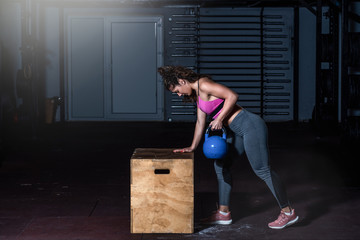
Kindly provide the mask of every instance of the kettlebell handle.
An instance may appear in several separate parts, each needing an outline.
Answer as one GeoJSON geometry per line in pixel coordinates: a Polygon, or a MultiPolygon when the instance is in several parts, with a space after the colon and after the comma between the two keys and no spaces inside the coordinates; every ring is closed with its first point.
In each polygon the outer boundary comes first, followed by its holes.
{"type": "MultiPolygon", "coordinates": [[[[209,134],[210,129],[211,131],[211,126],[209,125],[205,133],[205,139],[208,138],[209,134]]],[[[223,133],[222,136],[222,138],[226,140],[226,130],[223,126],[222,129],[221,129],[223,133]]]]}

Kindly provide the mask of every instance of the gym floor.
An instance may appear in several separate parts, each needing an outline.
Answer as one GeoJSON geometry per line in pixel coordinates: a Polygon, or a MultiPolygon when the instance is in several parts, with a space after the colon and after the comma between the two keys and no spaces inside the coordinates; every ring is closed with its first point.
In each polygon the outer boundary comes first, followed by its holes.
{"type": "Polygon", "coordinates": [[[266,186],[252,171],[245,157],[238,158],[233,168],[234,184],[231,209],[234,223],[228,226],[205,226],[200,224],[199,219],[207,216],[216,209],[217,195],[217,184],[212,161],[205,159],[200,149],[195,152],[195,232],[191,234],[130,234],[130,187],[129,176],[131,155],[136,147],[165,148],[185,147],[191,143],[194,123],[139,123],[79,123],[57,124],[39,127],[35,135],[29,127],[18,127],[12,130],[8,128],[9,137],[2,140],[2,165],[0,169],[0,240],[71,240],[190,239],[338,239],[346,240],[360,239],[360,195],[360,182],[356,172],[358,155],[350,143],[345,143],[337,133],[317,135],[309,124],[279,123],[269,123],[269,138],[272,166],[279,174],[286,185],[291,202],[301,219],[297,224],[282,230],[272,230],[267,227],[267,223],[275,219],[279,213],[278,206],[266,186]]]}

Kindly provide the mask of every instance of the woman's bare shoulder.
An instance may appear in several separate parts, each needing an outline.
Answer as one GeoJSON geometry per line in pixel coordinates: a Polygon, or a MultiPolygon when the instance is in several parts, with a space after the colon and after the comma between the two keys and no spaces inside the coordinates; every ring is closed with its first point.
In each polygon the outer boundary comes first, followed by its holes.
{"type": "Polygon", "coordinates": [[[199,79],[200,83],[209,82],[214,82],[212,79],[206,76],[202,77],[199,79]]]}
{"type": "Polygon", "coordinates": [[[207,77],[204,77],[199,79],[200,87],[201,90],[204,91],[208,92],[212,90],[211,89],[218,86],[220,84],[218,84],[211,79],[207,77]]]}

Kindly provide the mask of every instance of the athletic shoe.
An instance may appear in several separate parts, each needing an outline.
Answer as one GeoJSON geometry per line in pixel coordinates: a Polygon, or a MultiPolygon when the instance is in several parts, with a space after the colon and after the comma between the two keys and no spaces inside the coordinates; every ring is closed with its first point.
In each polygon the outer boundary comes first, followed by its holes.
{"type": "Polygon", "coordinates": [[[213,224],[228,225],[232,223],[231,213],[229,212],[225,215],[221,214],[219,210],[218,210],[212,214],[212,215],[207,218],[203,219],[201,219],[201,223],[206,224],[213,224]]]}
{"type": "Polygon", "coordinates": [[[269,227],[273,229],[282,229],[297,222],[299,218],[300,217],[296,216],[295,211],[293,208],[292,211],[291,215],[286,215],[284,211],[281,211],[280,216],[279,214],[278,219],[268,224],[269,227]]]}

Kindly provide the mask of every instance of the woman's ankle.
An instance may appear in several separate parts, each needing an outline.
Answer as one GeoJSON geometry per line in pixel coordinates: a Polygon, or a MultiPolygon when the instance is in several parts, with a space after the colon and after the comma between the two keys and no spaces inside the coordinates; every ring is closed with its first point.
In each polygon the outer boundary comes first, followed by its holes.
{"type": "Polygon", "coordinates": [[[291,213],[292,209],[290,206],[286,206],[288,207],[282,208],[282,211],[287,213],[291,213]]]}
{"type": "Polygon", "coordinates": [[[218,210],[222,212],[226,212],[225,213],[229,212],[229,206],[221,205],[220,205],[218,210]]]}

